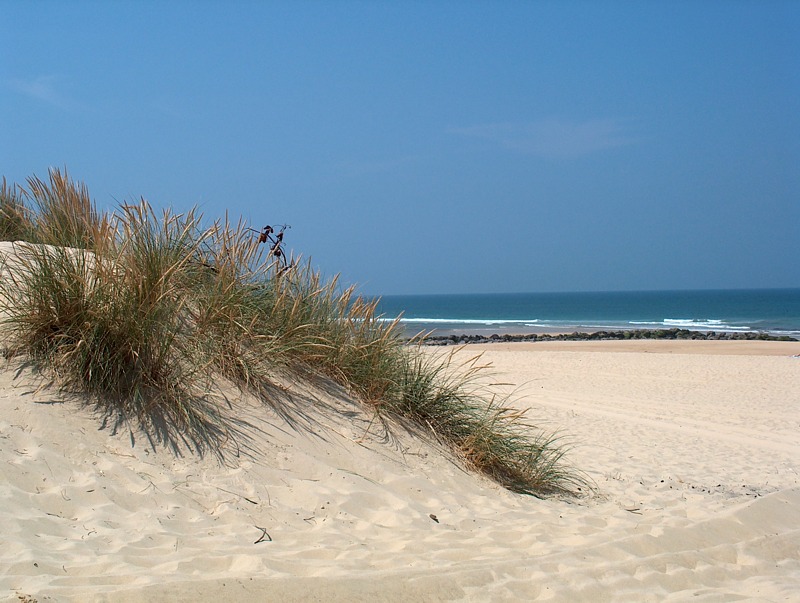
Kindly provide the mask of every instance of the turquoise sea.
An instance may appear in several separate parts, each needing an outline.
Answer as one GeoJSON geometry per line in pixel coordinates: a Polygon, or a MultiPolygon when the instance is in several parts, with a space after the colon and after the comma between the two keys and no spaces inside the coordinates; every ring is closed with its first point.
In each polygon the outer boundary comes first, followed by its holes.
{"type": "Polygon", "coordinates": [[[513,334],[599,330],[682,328],[698,331],[737,332],[749,331],[800,337],[800,289],[762,289],[754,290],[661,291],[621,292],[537,293],[450,295],[395,295],[382,297],[378,305],[379,312],[386,320],[400,316],[408,334],[431,331],[435,334],[513,334]]]}

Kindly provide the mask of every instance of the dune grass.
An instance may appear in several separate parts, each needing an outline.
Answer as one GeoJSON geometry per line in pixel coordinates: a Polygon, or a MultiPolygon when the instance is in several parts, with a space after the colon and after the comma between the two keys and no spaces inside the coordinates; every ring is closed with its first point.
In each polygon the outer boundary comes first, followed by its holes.
{"type": "Polygon", "coordinates": [[[29,240],[33,235],[33,225],[31,221],[29,211],[25,204],[23,192],[20,187],[8,184],[4,176],[0,182],[0,240],[8,241],[21,240],[29,240]]]}
{"type": "Polygon", "coordinates": [[[437,357],[403,341],[398,324],[376,316],[376,302],[357,297],[353,289],[341,289],[335,279],[325,282],[307,262],[284,274],[267,248],[259,246],[245,224],[221,220],[205,227],[197,212],[178,215],[166,210],[159,216],[146,201],[121,206],[111,215],[99,214],[85,189],[59,170],[52,170],[47,181],[30,178],[27,187],[0,188],[0,233],[5,240],[17,240],[15,265],[8,267],[0,284],[0,311],[8,355],[25,355],[66,389],[87,393],[110,414],[135,418],[162,441],[178,438],[201,450],[218,448],[231,434],[216,383],[222,379],[269,404],[275,379],[287,373],[324,376],[342,385],[381,418],[401,422],[445,445],[468,466],[516,492],[538,495],[578,493],[586,482],[563,464],[561,443],[525,422],[525,415],[481,385],[477,363],[454,368],[451,357],[437,357]]]}

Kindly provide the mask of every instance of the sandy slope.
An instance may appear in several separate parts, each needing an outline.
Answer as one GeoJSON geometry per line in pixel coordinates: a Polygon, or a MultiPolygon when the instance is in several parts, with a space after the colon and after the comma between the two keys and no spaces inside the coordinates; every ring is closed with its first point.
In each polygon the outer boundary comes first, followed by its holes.
{"type": "Polygon", "coordinates": [[[717,343],[709,348],[661,342],[633,349],[612,343],[573,345],[527,344],[484,346],[485,358],[493,362],[497,379],[512,384],[539,423],[561,431],[575,445],[569,458],[596,482],[597,495],[581,501],[540,500],[514,495],[465,472],[434,449],[397,429],[386,442],[367,416],[337,391],[296,386],[290,403],[308,412],[313,421],[289,425],[271,410],[245,403],[236,416],[248,424],[252,447],[229,448],[223,464],[213,457],[179,456],[151,447],[137,431],[101,429],[101,418],[72,401],[63,401],[12,365],[0,375],[0,600],[76,601],[533,600],[574,601],[792,601],[800,590],[800,383],[800,344],[717,343]]]}

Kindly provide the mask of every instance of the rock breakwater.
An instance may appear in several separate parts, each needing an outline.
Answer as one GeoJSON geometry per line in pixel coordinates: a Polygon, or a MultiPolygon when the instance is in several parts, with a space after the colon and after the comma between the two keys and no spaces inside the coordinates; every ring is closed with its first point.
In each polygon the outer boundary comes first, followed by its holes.
{"type": "Polygon", "coordinates": [[[686,340],[750,340],[773,341],[799,341],[791,336],[778,336],[762,332],[721,332],[711,331],[703,332],[677,328],[670,329],[652,329],[582,332],[577,332],[562,334],[534,334],[474,335],[464,334],[460,335],[430,336],[424,340],[424,344],[434,346],[521,342],[554,341],[631,340],[635,339],[686,340]]]}

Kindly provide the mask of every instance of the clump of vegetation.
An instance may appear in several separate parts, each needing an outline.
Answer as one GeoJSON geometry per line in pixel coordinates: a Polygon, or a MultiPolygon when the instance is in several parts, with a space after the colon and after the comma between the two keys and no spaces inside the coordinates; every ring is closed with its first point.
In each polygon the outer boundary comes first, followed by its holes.
{"type": "Polygon", "coordinates": [[[28,209],[25,205],[22,190],[14,185],[8,185],[4,176],[0,184],[0,241],[29,240],[33,234],[33,228],[28,209]]]}
{"type": "Polygon", "coordinates": [[[352,288],[342,290],[334,279],[325,283],[307,262],[287,271],[285,259],[255,240],[246,224],[218,221],[206,227],[197,212],[157,214],[146,201],[122,206],[112,215],[98,213],[85,188],[58,170],[51,170],[47,182],[30,177],[27,188],[2,186],[0,190],[0,239],[18,241],[0,282],[0,307],[8,355],[26,355],[65,388],[87,393],[110,414],[135,418],[162,442],[182,440],[201,450],[216,450],[232,434],[216,384],[222,379],[268,403],[274,403],[271,386],[285,373],[321,375],[342,384],[380,417],[404,422],[447,446],[469,466],[514,491],[529,494],[576,493],[585,482],[562,464],[563,447],[525,422],[523,412],[512,408],[479,385],[477,364],[455,371],[449,358],[437,358],[404,341],[397,323],[376,316],[376,302],[357,297],[352,288]]]}

